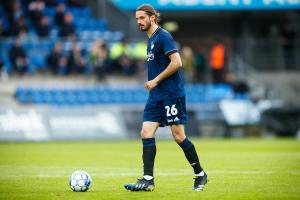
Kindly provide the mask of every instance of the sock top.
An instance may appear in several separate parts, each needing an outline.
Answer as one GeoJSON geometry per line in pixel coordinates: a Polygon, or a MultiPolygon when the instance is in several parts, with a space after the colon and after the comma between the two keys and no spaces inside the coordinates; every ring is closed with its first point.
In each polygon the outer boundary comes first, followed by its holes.
{"type": "Polygon", "coordinates": [[[144,147],[156,146],[154,145],[156,145],[155,142],[155,138],[143,138],[142,141],[144,147]]]}
{"type": "Polygon", "coordinates": [[[204,176],[204,174],[205,174],[203,170],[199,173],[194,175],[197,176],[204,176]]]}
{"type": "Polygon", "coordinates": [[[193,145],[189,139],[187,138],[185,138],[182,143],[179,144],[179,145],[184,151],[188,149],[193,145]]]}
{"type": "Polygon", "coordinates": [[[148,175],[144,175],[143,178],[147,180],[151,180],[155,177],[148,175]]]}

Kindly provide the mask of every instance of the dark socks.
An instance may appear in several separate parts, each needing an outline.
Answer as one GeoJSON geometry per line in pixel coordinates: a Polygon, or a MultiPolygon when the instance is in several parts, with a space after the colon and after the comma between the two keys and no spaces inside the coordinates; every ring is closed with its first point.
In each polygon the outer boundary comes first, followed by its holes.
{"type": "Polygon", "coordinates": [[[187,138],[185,138],[185,140],[181,143],[178,145],[182,148],[187,159],[193,168],[195,174],[198,174],[203,170],[200,164],[198,156],[194,146],[192,142],[187,138]]]}
{"type": "Polygon", "coordinates": [[[144,138],[146,139],[142,139],[143,145],[143,155],[144,171],[144,175],[154,176],[153,175],[154,161],[156,153],[156,149],[155,138],[144,138]]]}

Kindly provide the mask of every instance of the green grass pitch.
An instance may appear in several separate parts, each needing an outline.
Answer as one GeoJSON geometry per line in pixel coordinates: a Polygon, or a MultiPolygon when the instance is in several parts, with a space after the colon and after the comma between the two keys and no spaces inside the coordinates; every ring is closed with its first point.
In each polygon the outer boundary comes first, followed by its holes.
{"type": "Polygon", "coordinates": [[[157,153],[155,167],[155,181],[156,187],[154,192],[129,192],[124,189],[123,184],[133,182],[142,175],[141,142],[137,140],[125,141],[68,142],[16,143],[0,143],[0,200],[30,199],[45,200],[50,199],[57,200],[64,199],[68,200],[101,199],[177,199],[231,199],[273,199],[300,199],[300,141],[287,139],[192,139],[198,151],[201,161],[209,176],[209,181],[203,193],[192,191],[193,179],[192,169],[187,162],[182,151],[173,141],[165,140],[157,141],[157,153]],[[79,169],[85,170],[92,176],[92,187],[88,192],[78,193],[71,191],[68,184],[69,177],[73,171],[79,169]]]}

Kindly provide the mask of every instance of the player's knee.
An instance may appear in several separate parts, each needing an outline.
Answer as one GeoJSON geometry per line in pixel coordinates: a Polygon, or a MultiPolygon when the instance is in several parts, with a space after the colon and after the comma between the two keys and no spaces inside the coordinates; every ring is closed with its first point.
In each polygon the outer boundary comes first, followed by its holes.
{"type": "Polygon", "coordinates": [[[185,138],[181,137],[174,137],[175,142],[178,144],[182,143],[183,142],[185,138]]]}
{"type": "Polygon", "coordinates": [[[185,134],[184,134],[177,132],[173,132],[173,137],[176,143],[178,144],[182,143],[185,138],[186,138],[185,134]]]}
{"type": "Polygon", "coordinates": [[[144,128],[143,127],[140,133],[142,139],[143,138],[151,138],[152,136],[151,132],[148,130],[144,128]]]}

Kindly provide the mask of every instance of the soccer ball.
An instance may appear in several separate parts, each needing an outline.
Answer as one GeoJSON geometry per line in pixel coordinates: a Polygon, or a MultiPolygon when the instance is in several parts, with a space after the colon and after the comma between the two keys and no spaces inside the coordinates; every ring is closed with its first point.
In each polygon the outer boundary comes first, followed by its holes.
{"type": "Polygon", "coordinates": [[[88,190],[91,186],[91,184],[92,180],[90,176],[87,172],[80,170],[76,170],[78,171],[73,172],[71,176],[70,175],[69,184],[71,189],[76,192],[84,192],[88,190]]]}

